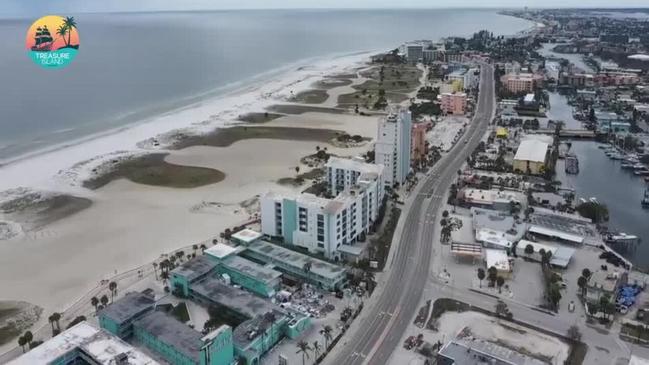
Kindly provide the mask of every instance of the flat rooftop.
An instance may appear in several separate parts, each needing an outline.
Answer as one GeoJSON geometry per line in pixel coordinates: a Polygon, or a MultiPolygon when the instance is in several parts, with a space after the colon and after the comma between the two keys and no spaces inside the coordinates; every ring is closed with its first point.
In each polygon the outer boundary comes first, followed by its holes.
{"type": "Polygon", "coordinates": [[[515,222],[514,217],[501,211],[499,211],[472,207],[471,212],[473,219],[473,226],[476,231],[482,228],[486,228],[497,231],[506,232],[514,228],[515,222]]]}
{"type": "Polygon", "coordinates": [[[184,263],[180,266],[171,271],[172,274],[176,274],[188,278],[186,279],[190,282],[210,272],[216,268],[217,264],[206,256],[202,255],[188,261],[184,263]]]}
{"type": "MultiPolygon", "coordinates": [[[[271,326],[271,322],[263,314],[243,322],[233,330],[233,342],[237,348],[241,348],[245,349],[258,337],[267,329],[271,326]]],[[[285,314],[277,312],[275,314],[276,317],[275,322],[281,319],[285,314]]]]}
{"type": "Polygon", "coordinates": [[[97,328],[84,321],[66,330],[7,364],[16,365],[48,364],[73,351],[79,351],[91,358],[98,364],[112,365],[117,363],[116,358],[122,359],[122,364],[141,365],[153,365],[159,363],[122,340],[106,331],[97,328]]]}
{"type": "Polygon", "coordinates": [[[229,268],[268,284],[280,277],[283,274],[280,272],[261,265],[245,258],[236,255],[227,258],[222,264],[229,268]]]}
{"type": "Polygon", "coordinates": [[[382,165],[373,164],[362,161],[355,159],[336,157],[330,157],[325,166],[329,168],[349,170],[355,171],[363,173],[373,173],[380,174],[383,169],[382,165]]]}
{"type": "Polygon", "coordinates": [[[242,242],[248,243],[260,238],[264,235],[251,229],[244,229],[240,231],[231,235],[231,238],[238,240],[242,242]]]}
{"type": "Polygon", "coordinates": [[[253,318],[260,315],[273,311],[283,312],[279,307],[271,303],[243,290],[228,285],[222,282],[218,278],[212,277],[208,277],[201,281],[192,285],[192,291],[197,294],[215,303],[231,309],[249,318],[253,318]]]}
{"type": "Polygon", "coordinates": [[[440,349],[439,354],[454,360],[454,365],[483,365],[487,364],[492,365],[542,365],[546,363],[506,348],[487,341],[476,339],[457,339],[446,344],[440,349]]]}
{"type": "Polygon", "coordinates": [[[203,335],[199,332],[193,329],[167,314],[160,311],[155,311],[134,322],[134,326],[142,329],[149,333],[160,341],[172,347],[198,363],[200,360],[200,351],[203,335]]]}
{"type": "Polygon", "coordinates": [[[520,203],[524,201],[524,196],[522,193],[505,190],[504,191],[494,190],[487,190],[468,188],[466,188],[461,191],[463,191],[464,197],[467,201],[476,203],[481,204],[492,204],[496,202],[507,203],[512,201],[520,203]]]}
{"type": "Polygon", "coordinates": [[[566,240],[579,243],[583,242],[585,233],[588,223],[581,220],[575,219],[569,217],[549,214],[532,214],[530,217],[530,230],[532,233],[536,233],[548,236],[554,236],[566,240]]]}
{"type": "Polygon", "coordinates": [[[110,318],[114,321],[120,324],[131,319],[142,312],[147,309],[152,309],[155,303],[154,297],[138,292],[129,292],[122,298],[107,306],[107,307],[100,311],[100,314],[104,315],[110,318]]]}
{"type": "Polygon", "coordinates": [[[204,254],[212,256],[220,260],[237,252],[238,250],[237,248],[226,244],[221,243],[217,243],[217,244],[205,250],[204,254]]]}
{"type": "Polygon", "coordinates": [[[307,262],[311,262],[311,272],[328,279],[334,280],[345,274],[346,271],[343,267],[296,252],[268,242],[263,240],[259,240],[248,245],[248,249],[273,261],[279,261],[291,266],[299,270],[303,270],[304,266],[307,262]]]}

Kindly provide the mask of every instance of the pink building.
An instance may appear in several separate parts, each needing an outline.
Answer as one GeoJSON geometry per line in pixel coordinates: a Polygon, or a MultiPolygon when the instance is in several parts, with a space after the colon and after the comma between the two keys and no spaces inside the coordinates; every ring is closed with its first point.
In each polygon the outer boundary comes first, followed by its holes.
{"type": "Polygon", "coordinates": [[[413,166],[415,166],[426,157],[427,153],[426,138],[426,133],[430,126],[431,126],[431,122],[422,122],[418,123],[412,123],[411,148],[411,162],[413,166]]]}
{"type": "Polygon", "coordinates": [[[534,92],[535,89],[540,86],[543,78],[542,76],[530,73],[522,73],[518,74],[508,74],[501,77],[501,81],[503,85],[509,92],[514,93],[529,93],[534,92]]]}
{"type": "Polygon", "coordinates": [[[458,115],[464,115],[466,110],[467,99],[467,95],[464,93],[444,93],[440,95],[441,99],[441,111],[447,114],[458,115]]]}

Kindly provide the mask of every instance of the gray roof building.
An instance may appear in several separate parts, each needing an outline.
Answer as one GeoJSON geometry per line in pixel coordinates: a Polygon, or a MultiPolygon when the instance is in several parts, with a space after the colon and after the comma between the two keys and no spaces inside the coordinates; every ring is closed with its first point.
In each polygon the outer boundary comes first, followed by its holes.
{"type": "Polygon", "coordinates": [[[198,363],[200,360],[200,352],[203,335],[199,332],[193,329],[167,314],[159,311],[155,311],[134,322],[134,327],[136,330],[140,329],[150,334],[159,341],[168,345],[198,363]]]}
{"type": "Polygon", "coordinates": [[[171,275],[176,274],[185,277],[190,283],[208,274],[213,271],[217,267],[217,263],[210,259],[206,256],[202,255],[195,258],[184,263],[180,266],[171,271],[171,275]]]}
{"type": "Polygon", "coordinates": [[[122,298],[109,305],[104,309],[99,312],[100,316],[104,316],[109,318],[114,322],[119,325],[132,319],[135,317],[153,309],[155,302],[154,298],[152,296],[138,292],[129,292],[122,298]]]}
{"type": "Polygon", "coordinates": [[[438,351],[437,364],[442,365],[539,365],[543,365],[547,363],[512,350],[487,341],[476,339],[466,338],[468,339],[457,339],[450,342],[445,345],[438,351]]]}
{"type": "Polygon", "coordinates": [[[248,318],[253,318],[271,311],[285,312],[277,306],[252,294],[225,284],[215,277],[208,277],[203,280],[192,285],[191,289],[195,297],[226,307],[248,318]]]}

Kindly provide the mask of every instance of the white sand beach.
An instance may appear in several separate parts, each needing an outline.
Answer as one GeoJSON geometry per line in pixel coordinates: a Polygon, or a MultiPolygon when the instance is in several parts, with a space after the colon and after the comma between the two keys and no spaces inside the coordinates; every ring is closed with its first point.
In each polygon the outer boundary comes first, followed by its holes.
{"type": "MultiPolygon", "coordinates": [[[[311,67],[302,69],[238,95],[234,95],[190,107],[106,136],[0,166],[0,191],[22,187],[27,191],[44,191],[69,194],[91,199],[91,206],[74,214],[0,242],[0,300],[22,300],[42,307],[46,315],[54,311],[62,311],[105,278],[154,260],[163,253],[215,237],[225,229],[249,220],[251,214],[240,204],[268,191],[300,191],[308,187],[308,182],[298,187],[277,184],[279,178],[293,177],[302,157],[316,152],[316,146],[327,147],[329,152],[341,156],[353,156],[365,153],[371,146],[371,141],[354,148],[339,148],[327,143],[312,141],[290,141],[278,139],[242,139],[227,147],[198,146],[169,151],[160,146],[160,151],[169,153],[165,160],[171,164],[215,168],[226,174],[225,179],[218,183],[191,189],[178,189],[137,184],[125,179],[116,180],[94,191],[82,188],[82,182],[92,175],[92,169],[116,157],[152,151],[150,146],[140,142],[162,133],[182,129],[194,133],[211,131],[215,128],[240,124],[235,118],[248,112],[258,112],[270,105],[284,102],[293,93],[308,89],[324,75],[341,72],[361,65],[368,55],[358,55],[333,59],[311,67]]],[[[274,126],[331,129],[372,138],[376,135],[377,117],[308,112],[302,114],[285,116],[263,124],[264,128],[274,126]]],[[[14,346],[13,342],[0,347],[0,352],[14,346]]],[[[332,88],[330,94],[334,99],[341,92],[332,88]]],[[[309,170],[308,166],[301,165],[301,173],[309,170]]]]}
{"type": "MultiPolygon", "coordinates": [[[[294,176],[301,157],[315,153],[315,146],[327,147],[329,152],[342,156],[354,156],[365,152],[371,144],[353,148],[340,148],[317,142],[258,139],[241,140],[226,148],[199,146],[171,152],[166,161],[176,164],[217,168],[226,174],[225,181],[193,189],[178,189],[141,185],[122,179],[87,194],[94,202],[91,207],[19,238],[0,243],[0,287],[4,288],[2,298],[23,300],[43,306],[46,313],[66,307],[101,280],[119,271],[124,271],[155,259],[162,253],[211,238],[224,230],[247,220],[250,215],[238,204],[267,191],[301,190],[307,187],[289,187],[276,184],[277,179],[294,176]]],[[[349,133],[372,137],[376,134],[376,117],[364,117],[315,113],[282,117],[265,125],[329,128],[345,130],[349,133]]]]}

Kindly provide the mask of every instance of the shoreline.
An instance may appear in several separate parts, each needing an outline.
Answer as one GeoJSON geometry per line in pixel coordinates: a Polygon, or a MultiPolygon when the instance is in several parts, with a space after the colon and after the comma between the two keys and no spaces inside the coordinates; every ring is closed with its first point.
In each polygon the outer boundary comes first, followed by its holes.
{"type": "MultiPolygon", "coordinates": [[[[162,135],[184,130],[201,133],[215,128],[247,123],[239,120],[239,116],[249,113],[262,112],[269,106],[286,101],[291,95],[311,89],[314,83],[320,80],[325,73],[339,73],[358,65],[363,65],[374,51],[357,52],[319,57],[319,61],[314,64],[312,58],[299,61],[287,66],[258,75],[239,88],[223,95],[215,95],[178,108],[148,117],[138,122],[36,151],[8,160],[0,160],[0,174],[7,176],[0,183],[0,191],[22,187],[69,192],[70,182],[65,179],[66,173],[84,163],[91,169],[118,154],[145,152],[156,149],[151,146],[140,146],[143,141],[162,135]],[[40,171],[40,177],[33,179],[22,178],[28,173],[32,175],[34,171],[40,171]],[[54,183],[48,181],[55,176],[54,183]]],[[[73,180],[72,185],[78,186],[73,180]]]]}

